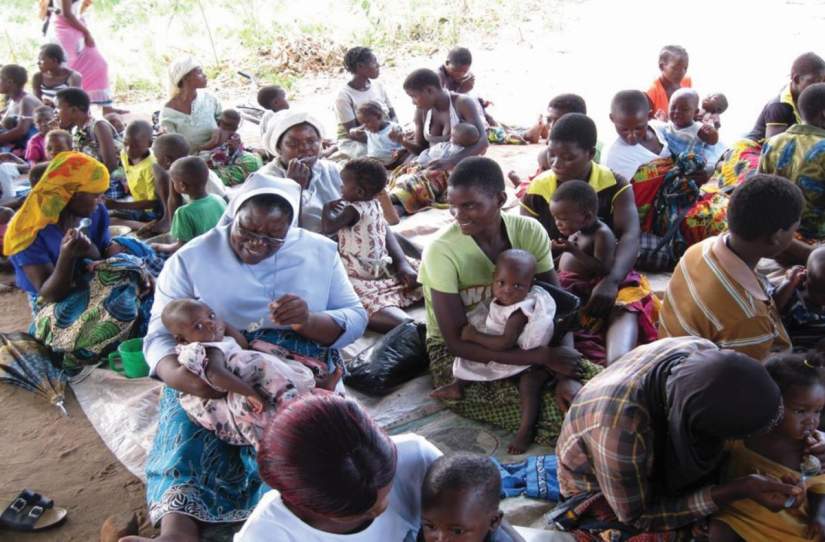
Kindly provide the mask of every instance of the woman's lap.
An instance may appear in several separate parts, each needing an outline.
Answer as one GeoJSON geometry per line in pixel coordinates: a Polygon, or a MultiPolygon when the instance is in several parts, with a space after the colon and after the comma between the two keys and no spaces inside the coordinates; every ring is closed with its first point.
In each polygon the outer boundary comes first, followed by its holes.
{"type": "MultiPolygon", "coordinates": [[[[178,399],[179,393],[165,386],[161,399],[158,428],[146,466],[147,484],[147,499],[151,521],[156,525],[167,513],[182,513],[205,523],[244,522],[268,488],[259,478],[254,449],[249,446],[232,446],[221,441],[211,432],[195,424],[182,408],[178,399]]],[[[262,330],[249,336],[250,340],[258,339],[273,343],[302,355],[319,357],[330,352],[337,358],[337,351],[324,349],[290,331],[262,330]]]]}
{"type": "MultiPolygon", "coordinates": [[[[517,431],[520,421],[520,404],[517,380],[509,379],[496,381],[473,383],[465,387],[463,400],[447,404],[450,409],[461,415],[474,420],[489,423],[512,432],[517,431]]],[[[553,390],[549,385],[542,394],[538,420],[536,424],[535,441],[547,445],[553,444],[558,436],[564,416],[553,399],[553,390]]],[[[427,348],[430,360],[430,368],[435,388],[447,384],[453,380],[452,367],[454,356],[449,353],[444,343],[439,339],[427,338],[427,348]]],[[[595,375],[601,368],[586,361],[586,380],[595,375]]]]}

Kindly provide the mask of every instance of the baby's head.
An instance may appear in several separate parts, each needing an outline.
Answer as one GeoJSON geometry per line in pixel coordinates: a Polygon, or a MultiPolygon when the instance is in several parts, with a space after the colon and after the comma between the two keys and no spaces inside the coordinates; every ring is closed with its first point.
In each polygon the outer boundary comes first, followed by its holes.
{"type": "Polygon", "coordinates": [[[61,129],[55,129],[47,132],[45,139],[45,149],[46,157],[50,160],[62,152],[66,152],[72,150],[72,136],[68,131],[61,129]]]}
{"type": "Polygon", "coordinates": [[[118,134],[123,134],[126,127],[123,118],[119,113],[111,112],[104,115],[104,119],[115,129],[118,134]]]}
{"type": "Polygon", "coordinates": [[[646,94],[638,90],[625,90],[617,93],[612,100],[609,118],[613,123],[618,136],[628,145],[635,145],[645,139],[651,112],[651,105],[646,94]]]}
{"type": "Polygon", "coordinates": [[[31,167],[29,174],[29,181],[31,188],[34,188],[40,180],[47,169],[49,165],[49,162],[40,162],[31,167]]]}
{"type": "Polygon", "coordinates": [[[342,199],[349,202],[368,201],[374,199],[387,185],[387,174],[386,169],[379,161],[369,158],[358,158],[349,161],[341,170],[342,188],[342,199]]]}
{"type": "Polygon", "coordinates": [[[808,124],[821,128],[825,128],[825,83],[817,83],[809,86],[802,92],[798,100],[798,106],[803,121],[808,124]]]}
{"type": "Polygon", "coordinates": [[[555,123],[563,116],[569,113],[578,113],[586,115],[587,111],[585,100],[580,95],[569,93],[558,95],[551,99],[548,105],[545,118],[547,123],[548,130],[552,130],[555,123]]]}
{"type": "Polygon", "coordinates": [[[439,457],[430,466],[424,480],[421,493],[422,531],[424,542],[439,542],[445,540],[468,542],[482,542],[499,529],[503,515],[499,508],[501,481],[498,470],[489,457],[462,452],[439,457]]]}
{"type": "Polygon", "coordinates": [[[361,125],[368,131],[374,133],[380,132],[383,127],[386,120],[386,115],[381,105],[375,101],[368,101],[358,106],[356,113],[357,122],[361,125]]]}
{"type": "Polygon", "coordinates": [[[274,112],[289,109],[289,104],[286,97],[286,93],[284,89],[277,85],[268,85],[263,87],[258,91],[257,98],[259,105],[263,108],[274,112]]]}
{"type": "Polygon", "coordinates": [[[223,130],[227,132],[234,133],[238,130],[241,120],[241,115],[236,109],[224,109],[221,113],[218,119],[218,126],[223,130]]]}
{"type": "Polygon", "coordinates": [[[0,206],[0,225],[5,225],[9,223],[13,217],[15,213],[13,209],[6,207],[0,206]]]}
{"type": "Polygon", "coordinates": [[[444,65],[444,69],[451,78],[457,81],[464,79],[469,72],[472,64],[472,55],[469,49],[462,47],[455,47],[448,52],[447,60],[444,65]]]}
{"type": "Polygon", "coordinates": [[[822,365],[822,353],[811,351],[806,354],[776,354],[765,360],[765,368],[776,383],[782,393],[784,406],[782,419],[773,431],[793,440],[802,440],[811,435],[817,430],[820,422],[820,415],[825,405],[825,370],[822,365]]]}
{"type": "Polygon", "coordinates": [[[676,45],[667,45],[661,49],[659,56],[659,68],[663,77],[676,86],[680,85],[687,72],[689,61],[689,57],[687,52],[683,47],[676,45]]]}
{"type": "Polygon", "coordinates": [[[808,258],[805,283],[807,292],[807,298],[810,303],[816,306],[825,308],[825,247],[819,247],[811,252],[808,258]]]}
{"type": "Polygon", "coordinates": [[[577,232],[592,226],[597,221],[598,203],[598,196],[592,186],[587,182],[579,180],[571,180],[560,184],[553,194],[550,207],[557,228],[564,237],[569,237],[577,232]]]}
{"type": "Polygon", "coordinates": [[[164,326],[174,336],[176,341],[181,344],[200,342],[217,342],[223,339],[225,332],[225,324],[207,304],[194,299],[177,299],[167,304],[162,311],[161,319],[164,326]]]}
{"type": "Polygon", "coordinates": [[[123,143],[129,159],[135,161],[143,159],[147,156],[152,145],[153,129],[151,124],[142,120],[134,120],[127,126],[123,143]]]}
{"type": "Polygon", "coordinates": [[[51,128],[56,126],[54,109],[49,106],[44,105],[36,108],[33,113],[33,121],[39,133],[45,137],[51,128]]]}
{"type": "Polygon", "coordinates": [[[480,138],[480,134],[477,128],[473,124],[461,122],[455,125],[451,131],[451,142],[455,145],[463,147],[469,147],[476,144],[480,138]]]}
{"type": "Polygon", "coordinates": [[[691,88],[680,88],[672,94],[669,104],[669,119],[677,129],[682,129],[692,126],[699,111],[699,96],[697,92],[691,88]]]}
{"type": "Polygon", "coordinates": [[[206,187],[209,176],[209,170],[205,161],[197,156],[188,156],[177,159],[171,166],[169,172],[173,189],[179,194],[185,194],[195,198],[200,197],[206,194],[206,187]]]}
{"type": "Polygon", "coordinates": [[[152,146],[152,150],[158,165],[163,169],[168,171],[173,163],[178,159],[189,155],[190,147],[186,139],[182,136],[178,134],[163,134],[156,138],[152,146]]]}
{"type": "Polygon", "coordinates": [[[19,121],[17,116],[13,115],[10,115],[3,118],[1,124],[0,122],[0,127],[5,130],[11,130],[17,127],[19,121]]]}
{"type": "Polygon", "coordinates": [[[508,249],[499,254],[496,260],[496,265],[493,280],[492,290],[495,298],[501,305],[509,306],[524,300],[527,296],[532,286],[536,271],[537,262],[532,253],[521,249],[508,249]]]}
{"type": "Polygon", "coordinates": [[[716,115],[721,115],[728,109],[728,101],[725,95],[721,93],[713,93],[708,95],[702,100],[701,107],[705,112],[716,115]]]}

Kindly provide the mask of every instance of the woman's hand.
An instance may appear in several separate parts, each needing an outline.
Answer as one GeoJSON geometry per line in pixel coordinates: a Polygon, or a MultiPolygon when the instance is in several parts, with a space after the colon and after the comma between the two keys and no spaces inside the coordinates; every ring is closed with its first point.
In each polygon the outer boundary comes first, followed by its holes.
{"type": "Polygon", "coordinates": [[[417,279],[417,274],[410,264],[404,259],[398,266],[396,274],[401,283],[408,289],[414,289],[420,286],[417,279]]]}
{"type": "Polygon", "coordinates": [[[816,456],[824,465],[825,463],[825,433],[818,430],[806,437],[806,445],[803,454],[816,456]]]}
{"type": "Polygon", "coordinates": [[[291,326],[294,330],[298,330],[308,322],[310,314],[306,302],[301,298],[292,294],[285,294],[277,300],[273,302],[269,305],[271,319],[274,324],[282,326],[291,326]]]}
{"type": "Polygon", "coordinates": [[[460,338],[461,336],[461,340],[472,342],[474,341],[476,330],[473,325],[468,323],[462,328],[460,338]]]}
{"type": "Polygon", "coordinates": [[[92,245],[92,244],[88,237],[79,230],[75,228],[69,228],[66,232],[61,243],[60,253],[65,255],[74,259],[84,257],[89,251],[92,245]]]}
{"type": "Polygon", "coordinates": [[[791,268],[786,274],[786,279],[788,282],[788,287],[789,287],[795,290],[804,284],[805,280],[807,277],[807,270],[805,266],[798,265],[791,268]]]}
{"type": "Polygon", "coordinates": [[[287,168],[286,176],[299,184],[303,190],[307,188],[312,176],[312,169],[299,159],[291,159],[287,168]]]}
{"type": "Polygon", "coordinates": [[[618,284],[609,277],[604,277],[593,289],[589,301],[583,308],[584,314],[597,318],[606,317],[614,307],[618,290],[618,284]]]}
{"type": "Polygon", "coordinates": [[[84,35],[84,42],[87,48],[93,48],[97,45],[96,44],[94,39],[89,31],[85,31],[87,32],[84,35]]]}
{"type": "Polygon", "coordinates": [[[437,159],[432,161],[427,165],[427,169],[434,170],[448,170],[454,166],[453,162],[448,159],[437,159]]]}
{"type": "Polygon", "coordinates": [[[405,138],[403,130],[402,130],[395,126],[388,134],[388,138],[392,141],[398,144],[403,144],[405,138]]]}
{"type": "Polygon", "coordinates": [[[556,347],[543,347],[546,351],[545,367],[554,373],[574,379],[578,379],[583,376],[582,355],[575,348],[562,346],[556,347]]]}
{"type": "Polygon", "coordinates": [[[785,503],[789,497],[795,497],[797,505],[802,500],[798,498],[802,493],[802,488],[796,485],[767,476],[753,474],[740,479],[742,484],[742,498],[749,498],[773,512],[778,512],[785,509],[785,503]]]}

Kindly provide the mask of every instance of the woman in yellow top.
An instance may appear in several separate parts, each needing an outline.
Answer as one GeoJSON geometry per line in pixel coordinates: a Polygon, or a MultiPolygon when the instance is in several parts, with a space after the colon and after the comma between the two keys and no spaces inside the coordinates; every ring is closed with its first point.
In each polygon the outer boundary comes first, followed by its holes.
{"type": "Polygon", "coordinates": [[[770,432],[732,443],[728,468],[724,478],[731,479],[752,474],[760,474],[777,478],[799,480],[801,473],[804,477],[800,482],[807,491],[797,501],[787,502],[784,511],[773,512],[749,499],[735,501],[722,509],[711,522],[710,540],[723,542],[745,540],[774,540],[788,542],[822,540],[825,530],[825,474],[822,474],[820,461],[816,457],[804,454],[804,450],[814,437],[825,402],[825,370],[821,354],[811,353],[807,356],[780,354],[768,359],[765,365],[769,373],[779,387],[783,397],[784,408],[781,420],[770,432]]]}
{"type": "Polygon", "coordinates": [[[560,118],[553,126],[548,141],[548,153],[551,169],[533,179],[526,192],[523,202],[522,214],[536,218],[542,223],[552,239],[561,238],[548,204],[558,184],[571,180],[585,180],[597,191],[599,201],[598,217],[612,229],[618,240],[613,268],[593,289],[589,299],[583,309],[584,313],[594,318],[607,318],[609,323],[606,335],[606,356],[608,364],[636,346],[639,330],[637,315],[631,312],[614,310],[620,287],[634,267],[639,249],[640,225],[632,189],[627,180],[593,161],[597,137],[596,126],[590,118],[581,113],[568,113],[560,118]]]}

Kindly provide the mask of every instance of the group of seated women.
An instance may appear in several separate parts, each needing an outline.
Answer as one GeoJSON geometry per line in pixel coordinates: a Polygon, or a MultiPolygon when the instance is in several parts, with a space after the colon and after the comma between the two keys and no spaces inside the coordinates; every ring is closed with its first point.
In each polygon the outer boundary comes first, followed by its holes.
{"type": "Polygon", "coordinates": [[[700,99],[687,75],[687,51],[670,45],[659,54],[660,75],[648,91],[620,90],[612,101],[610,118],[618,135],[602,157],[595,124],[577,94],[556,96],[538,126],[523,131],[496,123],[475,91],[469,51],[457,47],[437,70],[415,69],[402,85],[415,107],[411,131],[398,124],[373,51],[359,46],[348,51],[344,64],[352,76],[335,98],[339,141],[326,141],[322,124],[310,113],[291,109],[281,88],[261,88],[261,149],[245,148],[237,132],[240,117],[209,93],[203,67],[188,57],[169,66],[170,95],[155,126],[135,119],[124,128],[92,115],[90,96],[68,83],[54,95],[55,111],[25,91],[26,70],[11,64],[0,69],[0,90],[10,101],[4,117],[18,123],[0,133],[11,163],[30,176],[31,190],[22,200],[3,192],[3,249],[32,305],[32,334],[58,352],[73,371],[93,364],[127,337],[142,337],[151,376],[164,383],[157,434],[146,467],[149,513],[163,540],[197,540],[204,525],[247,521],[236,540],[437,540],[476,521],[466,540],[517,540],[495,505],[486,506],[486,464],[471,456],[446,457],[420,436],[387,436],[352,400],[344,399],[342,350],[370,329],[384,334],[409,320],[405,308],[424,301],[433,396],[464,416],[515,432],[508,451],[520,455],[534,442],[557,445],[563,511],[555,523],[586,541],[606,530],[637,540],[673,540],[687,532],[714,540],[805,539],[821,536],[825,522],[818,471],[800,486],[801,465],[825,458],[825,440],[817,429],[825,398],[825,372],[815,347],[825,322],[824,250],[815,247],[825,236],[825,60],[810,52],[796,59],[784,91],[766,106],[749,138],[720,151],[717,128],[728,101],[717,92],[700,99]],[[452,220],[413,258],[390,227],[410,215],[448,207],[452,220]],[[484,155],[490,143],[537,141],[547,139],[538,156],[538,171],[525,182],[484,155]],[[147,244],[134,237],[110,235],[110,215],[151,233],[171,232],[174,243],[147,244]],[[655,294],[642,270],[673,270],[662,300],[655,294]],[[565,292],[575,294],[581,308],[561,318],[565,292]],[[759,271],[768,259],[786,271],[768,281],[759,271]],[[506,186],[506,177],[518,186],[516,206],[506,186]]]}

